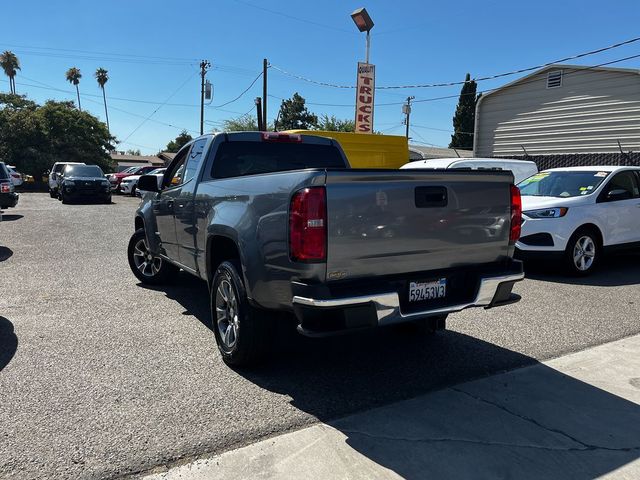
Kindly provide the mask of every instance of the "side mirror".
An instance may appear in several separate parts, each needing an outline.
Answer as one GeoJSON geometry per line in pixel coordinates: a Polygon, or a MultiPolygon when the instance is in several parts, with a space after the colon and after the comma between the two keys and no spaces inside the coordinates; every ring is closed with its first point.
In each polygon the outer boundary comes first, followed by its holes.
{"type": "Polygon", "coordinates": [[[632,194],[626,190],[622,189],[614,189],[610,191],[609,191],[606,196],[607,201],[614,201],[627,200],[632,198],[632,194]]]}
{"type": "Polygon", "coordinates": [[[138,187],[137,185],[138,190],[154,192],[159,192],[157,177],[154,175],[142,175],[138,181],[138,187]]]}

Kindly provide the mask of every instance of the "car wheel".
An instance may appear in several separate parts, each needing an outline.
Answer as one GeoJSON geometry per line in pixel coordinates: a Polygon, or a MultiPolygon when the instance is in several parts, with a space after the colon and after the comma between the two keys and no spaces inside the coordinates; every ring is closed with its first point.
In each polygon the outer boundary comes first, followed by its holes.
{"type": "Polygon", "coordinates": [[[64,191],[61,191],[59,195],[59,198],[63,204],[68,204],[69,202],[68,198],[64,195],[64,191]]]}
{"type": "Polygon", "coordinates": [[[130,196],[131,194],[131,196],[135,196],[136,194],[136,187],[134,184],[131,188],[130,196]]]}
{"type": "Polygon", "coordinates": [[[149,249],[144,229],[138,229],[132,236],[129,242],[128,249],[128,259],[130,267],[135,276],[144,284],[156,285],[165,283],[178,272],[178,268],[159,257],[154,255],[149,249]]]}
{"type": "Polygon", "coordinates": [[[57,195],[55,191],[50,189],[49,192],[51,198],[56,198],[57,196],[57,195]]]}
{"type": "Polygon", "coordinates": [[[233,260],[223,262],[216,270],[211,284],[210,297],[212,320],[212,325],[218,348],[224,362],[229,365],[236,366],[246,366],[257,362],[265,353],[268,343],[268,336],[271,331],[271,316],[268,312],[257,310],[249,304],[239,262],[233,260]]]}
{"type": "Polygon", "coordinates": [[[599,237],[592,229],[582,228],[575,232],[570,239],[565,250],[564,261],[566,269],[570,274],[584,276],[589,275],[595,268],[600,259],[602,249],[600,243],[599,237]]]}

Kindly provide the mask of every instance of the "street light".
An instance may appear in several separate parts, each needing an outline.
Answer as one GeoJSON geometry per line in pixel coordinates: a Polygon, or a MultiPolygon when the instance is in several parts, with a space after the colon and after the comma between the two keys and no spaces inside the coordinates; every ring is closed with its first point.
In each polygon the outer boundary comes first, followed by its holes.
{"type": "Polygon", "coordinates": [[[370,37],[370,31],[373,27],[374,23],[365,8],[360,8],[351,13],[351,16],[353,20],[360,32],[366,32],[366,56],[365,63],[369,64],[370,37]]]}

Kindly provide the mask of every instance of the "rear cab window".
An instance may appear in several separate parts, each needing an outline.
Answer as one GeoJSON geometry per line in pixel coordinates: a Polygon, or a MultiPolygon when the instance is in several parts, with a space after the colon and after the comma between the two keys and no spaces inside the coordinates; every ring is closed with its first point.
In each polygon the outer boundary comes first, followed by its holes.
{"type": "Polygon", "coordinates": [[[259,174],[311,168],[317,168],[346,169],[345,162],[340,153],[339,149],[332,145],[326,144],[318,144],[242,141],[231,141],[222,143],[218,146],[211,170],[211,178],[219,179],[259,174]]]}

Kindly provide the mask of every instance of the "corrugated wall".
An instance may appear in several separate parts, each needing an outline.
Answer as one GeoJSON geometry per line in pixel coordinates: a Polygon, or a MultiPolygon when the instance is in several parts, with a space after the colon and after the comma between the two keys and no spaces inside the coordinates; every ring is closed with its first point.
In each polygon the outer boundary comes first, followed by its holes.
{"type": "Polygon", "coordinates": [[[569,154],[574,153],[611,153],[620,152],[618,140],[625,152],[640,150],[640,74],[629,72],[573,69],[567,67],[544,71],[485,97],[479,104],[477,112],[477,131],[474,156],[504,156],[523,155],[525,148],[529,155],[569,154]],[[562,87],[547,89],[547,73],[563,69],[562,87]]]}

